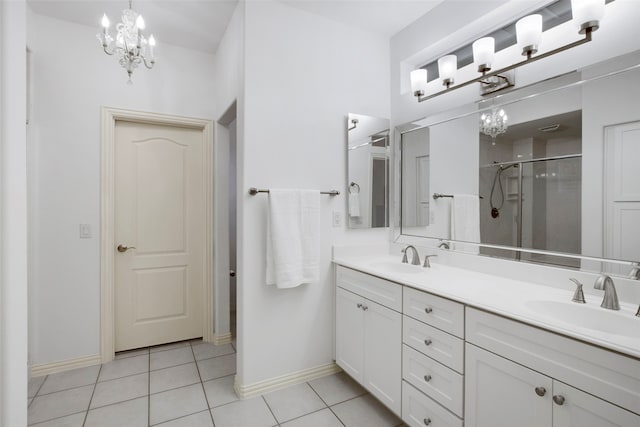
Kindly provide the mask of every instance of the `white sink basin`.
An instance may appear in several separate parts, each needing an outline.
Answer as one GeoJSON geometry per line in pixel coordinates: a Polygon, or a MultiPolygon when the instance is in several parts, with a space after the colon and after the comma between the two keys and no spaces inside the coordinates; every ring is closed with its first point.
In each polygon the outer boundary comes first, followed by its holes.
{"type": "Polygon", "coordinates": [[[544,301],[530,301],[526,303],[527,307],[531,309],[542,317],[549,317],[580,329],[584,329],[602,332],[607,334],[631,337],[638,337],[640,329],[640,320],[628,312],[608,310],[595,305],[570,302],[544,301]]]}
{"type": "Polygon", "coordinates": [[[388,261],[377,261],[370,263],[371,267],[382,271],[386,271],[390,273],[411,274],[418,274],[423,272],[423,267],[419,265],[413,265],[405,263],[388,261]]]}

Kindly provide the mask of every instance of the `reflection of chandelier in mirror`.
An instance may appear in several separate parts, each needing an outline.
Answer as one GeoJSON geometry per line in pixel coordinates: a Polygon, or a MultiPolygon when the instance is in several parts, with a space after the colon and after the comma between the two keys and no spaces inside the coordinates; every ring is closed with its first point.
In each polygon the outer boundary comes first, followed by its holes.
{"type": "Polygon", "coordinates": [[[508,117],[503,108],[499,110],[494,108],[490,113],[483,113],[480,118],[480,131],[486,135],[490,136],[492,139],[492,145],[495,145],[495,142],[497,135],[505,133],[508,127],[507,120],[508,122],[508,117]]]}
{"type": "Polygon", "coordinates": [[[104,14],[101,21],[103,30],[96,36],[101,43],[105,53],[109,55],[116,55],[121,66],[126,69],[129,77],[128,83],[131,84],[131,77],[133,72],[142,61],[147,68],[151,69],[155,65],[154,47],[156,42],[152,33],[148,39],[143,35],[142,31],[145,27],[144,20],[141,15],[132,9],[132,0],[129,0],[129,9],[122,10],[121,22],[115,26],[117,33],[115,39],[111,37],[108,31],[110,24],[108,17],[104,14]]]}

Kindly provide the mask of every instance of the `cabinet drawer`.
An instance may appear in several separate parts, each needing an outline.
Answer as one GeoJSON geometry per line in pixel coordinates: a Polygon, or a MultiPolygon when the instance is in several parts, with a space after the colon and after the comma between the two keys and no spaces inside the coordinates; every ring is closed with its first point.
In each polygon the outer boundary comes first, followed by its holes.
{"type": "Polygon", "coordinates": [[[464,305],[456,302],[433,295],[428,293],[405,287],[403,295],[403,313],[415,319],[419,320],[444,331],[454,335],[460,338],[464,338],[464,305]]]}
{"type": "Polygon", "coordinates": [[[605,349],[570,338],[472,308],[466,308],[466,321],[467,341],[565,383],[636,413],[640,413],[640,360],[609,351],[605,349]]]}
{"type": "Polygon", "coordinates": [[[403,342],[424,354],[460,373],[464,373],[464,360],[463,356],[464,346],[464,341],[456,337],[424,323],[420,322],[405,315],[403,318],[403,342]]]}
{"type": "Polygon", "coordinates": [[[402,389],[403,394],[402,405],[402,418],[405,423],[412,427],[424,427],[427,425],[437,427],[463,427],[463,421],[420,392],[408,383],[403,380],[402,389]]]}
{"type": "Polygon", "coordinates": [[[398,284],[367,274],[341,266],[336,266],[336,282],[338,286],[399,312],[402,310],[402,286],[398,284]]]}
{"type": "Polygon", "coordinates": [[[461,417],[463,413],[463,376],[419,352],[405,345],[403,347],[403,379],[410,383],[428,396],[448,409],[457,415],[461,417]]]}

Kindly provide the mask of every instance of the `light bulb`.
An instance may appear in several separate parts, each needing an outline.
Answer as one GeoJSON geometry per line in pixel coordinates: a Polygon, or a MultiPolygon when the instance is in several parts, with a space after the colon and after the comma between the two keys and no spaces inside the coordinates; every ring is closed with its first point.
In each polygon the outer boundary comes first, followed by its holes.
{"type": "Polygon", "coordinates": [[[410,75],[411,82],[411,86],[414,96],[423,96],[426,91],[427,81],[427,69],[418,69],[412,71],[410,75]]]}
{"type": "Polygon", "coordinates": [[[105,29],[109,28],[110,24],[110,22],[106,14],[105,12],[101,20],[101,24],[104,29],[105,29]]]}
{"type": "Polygon", "coordinates": [[[145,28],[145,23],[143,18],[142,15],[138,15],[137,19],[136,20],[136,27],[141,30],[144,30],[145,28]]]}
{"type": "Polygon", "coordinates": [[[583,34],[587,32],[587,29],[590,32],[596,31],[599,27],[599,22],[604,15],[605,4],[605,0],[571,0],[571,4],[573,20],[579,27],[579,33],[583,34]]]}
{"type": "Polygon", "coordinates": [[[154,34],[151,34],[148,40],[150,46],[152,46],[152,47],[156,45],[156,41],[153,35],[154,34]]]}
{"type": "Polygon", "coordinates": [[[448,87],[454,83],[457,70],[457,55],[447,55],[443,57],[438,59],[438,68],[440,77],[444,85],[448,87]]]}
{"type": "Polygon", "coordinates": [[[490,70],[491,68],[495,52],[495,41],[493,37],[484,37],[474,42],[472,46],[473,50],[473,54],[474,62],[478,68],[478,71],[483,73],[490,70]]]}
{"type": "Polygon", "coordinates": [[[533,14],[525,17],[516,22],[516,27],[517,43],[522,50],[522,54],[529,57],[537,52],[542,38],[542,16],[539,14],[533,14]]]}

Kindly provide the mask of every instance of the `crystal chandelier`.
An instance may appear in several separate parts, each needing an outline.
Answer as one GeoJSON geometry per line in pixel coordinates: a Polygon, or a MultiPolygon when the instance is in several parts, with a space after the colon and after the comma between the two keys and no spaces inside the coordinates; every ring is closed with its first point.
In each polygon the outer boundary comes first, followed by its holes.
{"type": "Polygon", "coordinates": [[[498,135],[506,132],[508,125],[507,126],[508,117],[503,109],[498,110],[493,108],[490,114],[483,113],[480,118],[480,131],[486,135],[491,136],[492,140],[492,145],[495,145],[495,140],[498,135]]]}
{"type": "Polygon", "coordinates": [[[155,62],[154,49],[156,42],[152,33],[148,39],[143,35],[142,31],[145,27],[144,17],[132,9],[132,0],[129,0],[129,9],[122,10],[121,21],[115,27],[117,33],[114,40],[109,33],[110,22],[105,13],[101,21],[103,29],[101,33],[97,34],[97,38],[101,43],[105,53],[109,55],[116,55],[121,66],[126,69],[129,77],[128,83],[131,84],[131,77],[133,72],[141,62],[149,69],[153,68],[155,62]]]}

